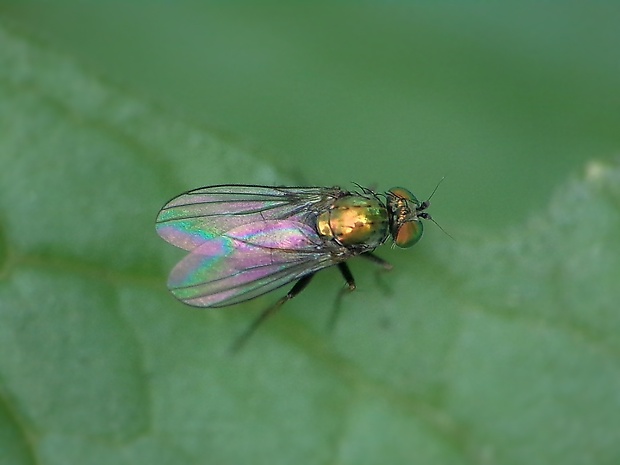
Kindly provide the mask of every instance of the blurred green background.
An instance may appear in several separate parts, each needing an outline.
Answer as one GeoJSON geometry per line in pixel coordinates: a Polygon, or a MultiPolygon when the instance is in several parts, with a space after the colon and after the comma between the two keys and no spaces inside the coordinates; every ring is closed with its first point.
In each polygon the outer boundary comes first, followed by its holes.
{"type": "Polygon", "coordinates": [[[427,3],[390,2],[355,5],[344,2],[320,2],[312,5],[279,3],[239,6],[191,2],[38,2],[4,1],[0,13],[20,22],[50,46],[71,54],[93,71],[131,91],[231,137],[285,172],[294,171],[300,182],[327,185],[354,181],[366,184],[405,185],[425,196],[442,176],[448,177],[441,194],[437,209],[450,208],[447,224],[452,231],[473,216],[486,228],[521,221],[533,207],[548,196],[558,181],[581,168],[588,157],[606,158],[616,154],[620,143],[619,110],[618,10],[613,3],[550,2],[545,4],[427,3]]]}
{"type": "Polygon", "coordinates": [[[618,156],[620,145],[620,7],[611,2],[481,3],[343,2],[242,4],[182,2],[39,2],[7,0],[0,5],[0,435],[0,463],[206,463],[579,464],[620,462],[620,355],[617,281],[620,277],[618,156]],[[381,190],[403,185],[424,199],[445,175],[430,211],[456,242],[428,223],[424,240],[411,251],[381,250],[397,269],[375,281],[371,267],[354,264],[359,290],[345,299],[342,318],[334,335],[324,328],[341,279],[335,271],[325,272],[234,359],[225,354],[227,345],[278,292],[230,310],[195,312],[173,301],[165,289],[166,273],[182,255],[155,237],[153,223],[157,211],[171,196],[202,185],[232,182],[350,186],[352,181],[381,190]]]}

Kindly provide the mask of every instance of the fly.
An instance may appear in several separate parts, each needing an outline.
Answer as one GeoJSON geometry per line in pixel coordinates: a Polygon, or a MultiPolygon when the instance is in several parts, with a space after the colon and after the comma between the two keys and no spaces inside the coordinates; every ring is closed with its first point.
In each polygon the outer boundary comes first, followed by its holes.
{"type": "Polygon", "coordinates": [[[291,290],[260,315],[236,343],[238,348],[260,323],[303,290],[318,271],[334,265],[338,267],[350,290],[356,289],[355,282],[346,261],[360,255],[388,269],[392,266],[372,252],[390,239],[400,248],[409,248],[421,239],[423,232],[422,220],[433,220],[426,211],[431,200],[419,201],[408,189],[397,187],[381,194],[360,186],[358,191],[349,191],[336,187],[273,187],[253,185],[217,185],[189,191],[171,200],[159,212],[156,222],[157,233],[166,241],[190,253],[171,270],[167,286],[177,299],[189,305],[199,307],[225,307],[249,300],[293,282],[291,290]]]}

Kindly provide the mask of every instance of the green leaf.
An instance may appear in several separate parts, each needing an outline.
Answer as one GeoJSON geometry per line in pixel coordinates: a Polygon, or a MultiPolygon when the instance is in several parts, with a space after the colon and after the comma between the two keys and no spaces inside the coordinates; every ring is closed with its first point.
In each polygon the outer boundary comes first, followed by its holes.
{"type": "Polygon", "coordinates": [[[536,206],[529,221],[493,235],[468,224],[471,236],[452,241],[430,227],[424,240],[411,251],[391,254],[398,267],[375,284],[369,272],[358,275],[358,291],[344,298],[338,327],[331,335],[325,328],[340,281],[336,270],[322,272],[316,283],[264,326],[241,353],[231,357],[227,347],[259,311],[280,295],[281,291],[231,309],[196,311],[175,302],[165,288],[166,272],[183,254],[161,241],[154,232],[154,216],[167,199],[191,187],[227,182],[283,183],[273,166],[222,141],[209,132],[91,77],[73,63],[5,27],[0,30],[0,453],[0,463],[23,464],[247,463],[257,464],[390,463],[613,464],[620,460],[620,365],[619,361],[620,243],[620,164],[591,161],[582,175],[560,186],[546,208],[536,206]]]}

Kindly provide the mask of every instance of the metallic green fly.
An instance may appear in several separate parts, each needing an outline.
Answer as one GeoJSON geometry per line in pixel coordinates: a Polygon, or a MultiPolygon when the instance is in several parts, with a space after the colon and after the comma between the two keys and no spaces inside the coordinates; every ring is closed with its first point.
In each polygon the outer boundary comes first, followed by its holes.
{"type": "Polygon", "coordinates": [[[302,291],[319,270],[336,265],[351,290],[355,289],[355,281],[345,261],[360,255],[388,269],[392,267],[372,252],[391,238],[397,247],[409,248],[421,239],[423,231],[422,219],[433,220],[426,211],[430,204],[429,200],[419,201],[409,190],[398,187],[381,194],[358,185],[359,191],[349,191],[336,187],[272,187],[252,185],[217,185],[189,191],[171,200],[160,211],[156,221],[156,230],[165,241],[191,252],[173,268],[168,280],[168,287],[176,298],[189,305],[200,307],[223,307],[246,301],[295,281],[291,290],[275,304],[264,311],[246,333],[242,341],[268,316],[302,291]]]}

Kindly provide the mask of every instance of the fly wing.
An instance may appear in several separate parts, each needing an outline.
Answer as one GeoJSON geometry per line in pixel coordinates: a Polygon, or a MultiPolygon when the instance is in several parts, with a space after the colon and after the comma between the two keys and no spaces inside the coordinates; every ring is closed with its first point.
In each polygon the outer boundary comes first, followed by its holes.
{"type": "Polygon", "coordinates": [[[202,307],[223,307],[251,299],[282,286],[303,276],[336,263],[334,257],[314,230],[305,224],[288,220],[268,220],[243,225],[232,229],[226,233],[207,240],[197,247],[173,269],[169,277],[168,286],[174,295],[180,300],[190,305],[202,307]]]}
{"type": "Polygon", "coordinates": [[[222,185],[202,188],[185,193],[173,199],[164,206],[159,213],[156,222],[157,232],[163,239],[176,246],[190,251],[237,227],[265,220],[289,220],[303,222],[308,215],[342,195],[343,191],[338,188],[306,187],[275,187],[236,185],[222,185]]]}

